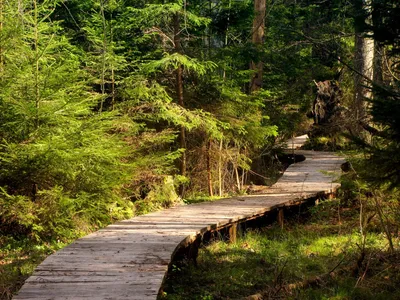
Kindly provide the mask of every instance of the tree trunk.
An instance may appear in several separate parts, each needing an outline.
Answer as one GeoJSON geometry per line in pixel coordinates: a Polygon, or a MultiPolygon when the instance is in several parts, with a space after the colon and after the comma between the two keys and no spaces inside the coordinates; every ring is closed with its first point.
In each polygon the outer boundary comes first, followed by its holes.
{"type": "Polygon", "coordinates": [[[374,83],[381,85],[383,84],[383,72],[384,46],[379,43],[375,42],[374,54],[374,58],[373,75],[373,79],[374,83]]]}
{"type": "Polygon", "coordinates": [[[213,189],[212,177],[211,166],[211,146],[212,142],[210,138],[207,144],[207,176],[208,186],[209,196],[212,197],[214,196],[213,189]]]}
{"type": "MultiPolygon", "coordinates": [[[[227,19],[226,30],[225,34],[224,47],[227,47],[228,45],[229,32],[230,20],[230,16],[232,3],[231,1],[233,0],[229,0],[229,9],[227,19]]],[[[226,65],[224,65],[223,72],[223,79],[225,82],[226,78],[226,65]]]]}
{"type": "MultiPolygon", "coordinates": [[[[179,65],[176,70],[176,86],[175,86],[178,103],[181,107],[184,107],[183,82],[183,66],[179,65]]],[[[184,150],[181,157],[180,166],[180,175],[186,176],[186,131],[184,126],[180,126],[180,133],[179,138],[180,148],[184,150]]],[[[182,53],[180,33],[180,23],[179,14],[177,13],[174,17],[174,43],[175,47],[174,49],[176,53],[182,53]]],[[[179,193],[182,198],[184,194],[184,185],[179,186],[179,193]]]]}
{"type": "Polygon", "coordinates": [[[102,50],[101,61],[102,59],[101,74],[101,101],[99,111],[100,114],[103,110],[104,102],[106,97],[105,90],[106,61],[107,45],[106,24],[106,22],[104,8],[105,3],[101,0],[100,1],[100,10],[102,22],[102,31],[103,29],[102,36],[102,43],[103,41],[101,52],[102,50]]]}
{"type": "MultiPolygon", "coordinates": [[[[358,30],[356,25],[355,42],[355,48],[354,65],[355,69],[358,73],[355,74],[354,83],[354,99],[353,108],[354,116],[357,122],[357,123],[367,117],[367,105],[366,98],[371,98],[372,94],[370,89],[365,86],[371,85],[369,81],[373,79],[374,48],[374,41],[372,38],[366,37],[358,30]]],[[[363,1],[359,0],[356,5],[358,9],[367,13],[370,8],[370,0],[363,3],[363,1]]],[[[358,22],[367,22],[369,21],[360,19],[358,22]]],[[[362,15],[366,16],[367,14],[362,15]]]]}
{"type": "Polygon", "coordinates": [[[40,58],[39,45],[39,18],[38,13],[37,0],[33,1],[34,15],[34,36],[35,58],[35,71],[34,75],[35,93],[35,106],[36,110],[35,121],[35,129],[39,128],[40,124],[39,118],[40,119],[39,113],[40,105],[40,95],[39,78],[40,66],[39,62],[40,58]]]}
{"type": "MultiPolygon", "coordinates": [[[[265,28],[266,2],[266,0],[254,0],[254,14],[255,14],[253,22],[252,33],[252,42],[257,48],[264,43],[265,28]]],[[[252,61],[249,68],[255,72],[252,76],[250,84],[250,93],[259,90],[262,86],[263,66],[263,62],[260,60],[257,62],[252,61]]]]}
{"type": "Polygon", "coordinates": [[[235,164],[234,169],[236,181],[238,192],[239,194],[241,191],[241,185],[240,178],[238,170],[238,166],[236,165],[235,164]]]}
{"type": "MultiPolygon", "coordinates": [[[[115,84],[115,70],[114,61],[111,65],[111,97],[112,95],[111,103],[112,109],[114,112],[115,106],[115,97],[116,93],[115,84]]],[[[114,46],[113,45],[113,25],[111,21],[110,22],[110,47],[114,46]]],[[[112,19],[112,14],[111,17],[112,19]]]]}
{"type": "Polygon", "coordinates": [[[222,184],[223,180],[222,175],[222,157],[223,143],[223,139],[221,138],[219,147],[219,151],[218,168],[218,173],[219,191],[219,196],[222,197],[223,191],[222,184]]]}
{"type": "MultiPolygon", "coordinates": [[[[3,28],[3,0],[0,0],[0,35],[2,34],[3,28]]],[[[0,75],[2,74],[3,70],[3,52],[2,45],[0,42],[0,75]]],[[[3,76],[0,76],[0,81],[2,77],[3,76]]]]}

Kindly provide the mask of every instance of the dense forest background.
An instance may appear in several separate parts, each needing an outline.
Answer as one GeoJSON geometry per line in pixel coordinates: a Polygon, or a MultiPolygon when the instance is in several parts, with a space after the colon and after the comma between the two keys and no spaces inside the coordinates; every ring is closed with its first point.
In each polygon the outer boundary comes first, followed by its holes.
{"type": "Polygon", "coordinates": [[[355,149],[358,156],[357,191],[365,189],[380,199],[389,192],[392,196],[400,182],[400,102],[399,78],[400,6],[397,0],[190,0],[163,1],[133,0],[0,0],[0,233],[5,236],[24,237],[36,241],[67,241],[111,222],[201,196],[223,196],[244,192],[249,183],[269,184],[274,176],[280,143],[293,135],[311,132],[311,147],[315,149],[355,149]],[[327,82],[340,88],[333,113],[324,103],[315,109],[316,94],[323,94],[320,82],[327,82]],[[317,115],[330,116],[323,122],[315,122],[306,115],[317,115]]]}

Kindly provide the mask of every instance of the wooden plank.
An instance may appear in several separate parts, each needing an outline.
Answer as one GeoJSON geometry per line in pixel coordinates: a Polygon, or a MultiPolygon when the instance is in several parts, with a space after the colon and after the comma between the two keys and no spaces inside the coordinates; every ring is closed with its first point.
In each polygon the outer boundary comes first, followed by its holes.
{"type": "Polygon", "coordinates": [[[133,283],[107,282],[99,282],[95,283],[91,282],[75,282],[71,283],[40,283],[34,284],[28,283],[24,285],[24,295],[20,294],[13,299],[70,299],[92,299],[94,295],[99,299],[156,299],[158,292],[158,287],[150,282],[145,284],[141,283],[137,284],[133,283]]]}
{"type": "Polygon", "coordinates": [[[162,281],[164,277],[164,273],[155,274],[151,273],[146,275],[136,276],[134,275],[136,274],[117,272],[98,272],[93,274],[93,271],[87,275],[83,275],[71,272],[67,276],[66,273],[56,272],[46,271],[48,272],[41,271],[40,274],[42,275],[31,276],[26,282],[31,284],[44,283],[86,283],[109,282],[119,282],[134,283],[137,285],[147,284],[149,281],[156,280],[162,281]]]}
{"type": "Polygon", "coordinates": [[[306,156],[307,160],[289,166],[279,181],[262,194],[236,197],[213,202],[184,205],[118,222],[80,239],[45,259],[43,263],[37,267],[34,273],[26,282],[14,299],[19,300],[49,299],[60,300],[94,299],[142,299],[156,299],[172,257],[180,247],[185,247],[196,240],[189,249],[195,259],[198,243],[197,235],[227,227],[232,241],[236,238],[238,223],[265,215],[269,211],[279,209],[278,220],[283,227],[283,207],[299,204],[322,193],[333,194],[340,185],[334,181],[340,172],[340,165],[345,161],[333,153],[298,150],[307,138],[303,136],[288,142],[293,148],[294,153],[306,156]]]}

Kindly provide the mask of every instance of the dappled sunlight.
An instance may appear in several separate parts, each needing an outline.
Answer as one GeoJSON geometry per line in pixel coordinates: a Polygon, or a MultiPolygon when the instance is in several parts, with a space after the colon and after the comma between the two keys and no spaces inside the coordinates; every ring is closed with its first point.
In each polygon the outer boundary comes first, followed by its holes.
{"type": "MultiPolygon", "coordinates": [[[[363,292],[364,288],[356,289],[357,281],[354,277],[346,277],[354,268],[356,261],[360,258],[362,238],[347,222],[352,222],[352,218],[345,217],[341,235],[334,232],[324,224],[324,220],[317,222],[319,218],[316,212],[312,219],[302,225],[292,221],[283,229],[276,225],[269,226],[260,230],[252,230],[248,232],[234,243],[227,243],[218,240],[200,251],[197,268],[190,265],[176,273],[170,273],[166,288],[168,293],[174,290],[179,291],[179,299],[184,299],[189,295],[198,297],[209,294],[214,297],[229,298],[243,298],[259,291],[267,300],[269,295],[274,295],[281,298],[296,299],[315,299],[310,296],[314,293],[318,295],[343,295],[344,299],[360,299],[356,295],[362,295],[368,291],[363,292]],[[293,290],[289,288],[290,284],[299,284],[320,277],[320,286],[317,282],[314,288],[293,290]],[[207,288],[191,288],[198,282],[207,283],[207,288]],[[334,290],[339,284],[343,291],[334,290]],[[330,274],[332,272],[332,277],[324,277],[330,274]]],[[[377,265],[379,272],[384,272],[374,281],[385,280],[385,267],[380,267],[380,260],[383,255],[387,255],[387,242],[382,234],[368,233],[365,246],[369,257],[368,264],[377,265]]],[[[319,212],[329,212],[329,207],[325,209],[321,207],[319,212]]],[[[370,280],[365,277],[366,285],[372,284],[370,280]]],[[[173,294],[165,299],[175,299],[173,294]]]]}

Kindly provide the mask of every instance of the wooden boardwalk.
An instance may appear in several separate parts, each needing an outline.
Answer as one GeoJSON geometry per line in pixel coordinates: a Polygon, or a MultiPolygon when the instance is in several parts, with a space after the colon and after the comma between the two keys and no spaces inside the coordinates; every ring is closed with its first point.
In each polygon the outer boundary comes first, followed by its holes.
{"type": "MultiPolygon", "coordinates": [[[[339,186],[334,180],[340,172],[340,167],[344,160],[333,153],[296,150],[296,154],[300,154],[306,157],[305,161],[291,165],[278,182],[271,187],[266,194],[237,197],[211,202],[180,206],[152,213],[116,223],[76,241],[70,245],[50,256],[39,266],[14,298],[16,300],[40,299],[44,300],[57,299],[94,299],[114,300],[133,299],[143,300],[156,299],[171,261],[177,252],[190,244],[208,231],[229,227],[238,223],[261,216],[285,206],[291,206],[318,195],[334,193],[339,186]]],[[[304,136],[288,142],[288,147],[298,148],[305,140],[304,136]]]]}

